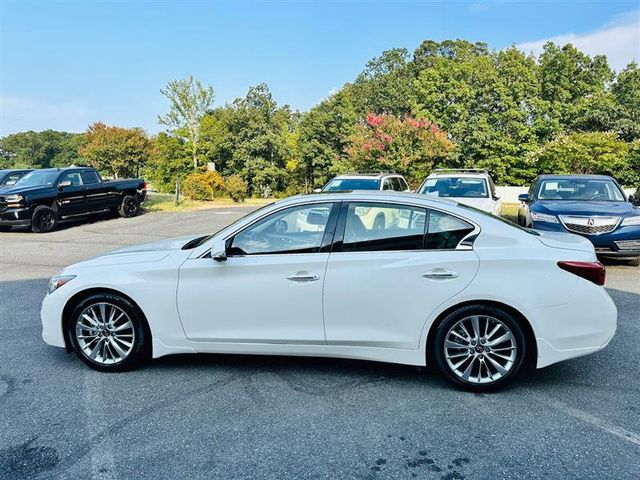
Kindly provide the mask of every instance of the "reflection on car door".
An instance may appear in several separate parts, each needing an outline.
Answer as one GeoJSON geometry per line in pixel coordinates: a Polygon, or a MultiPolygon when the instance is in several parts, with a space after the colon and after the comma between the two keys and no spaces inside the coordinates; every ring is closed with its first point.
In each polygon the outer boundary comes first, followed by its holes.
{"type": "Polygon", "coordinates": [[[187,337],[192,341],[259,343],[325,344],[322,310],[322,292],[329,249],[338,213],[338,204],[324,202],[291,207],[269,214],[227,240],[227,261],[216,262],[210,258],[191,258],[181,266],[177,300],[179,312],[187,337]]]}
{"type": "Polygon", "coordinates": [[[456,217],[433,210],[428,212],[422,208],[405,205],[364,202],[351,202],[343,205],[335,236],[336,240],[327,267],[324,295],[325,329],[328,344],[413,349],[418,348],[423,326],[433,310],[466,287],[476,273],[479,263],[477,256],[471,249],[456,249],[460,241],[476,227],[456,217]],[[386,223],[383,228],[370,228],[358,213],[372,210],[382,212],[387,219],[397,219],[386,223]]]}
{"type": "Polygon", "coordinates": [[[72,185],[64,187],[59,187],[58,197],[59,207],[59,211],[62,216],[76,215],[86,213],[87,209],[86,204],[86,191],[84,187],[80,171],[72,171],[66,173],[59,178],[58,185],[64,182],[70,181],[72,185]]]}
{"type": "Polygon", "coordinates": [[[86,209],[93,212],[104,210],[110,208],[109,199],[108,185],[102,182],[101,181],[96,171],[92,170],[82,171],[82,177],[86,192],[86,209]]]}

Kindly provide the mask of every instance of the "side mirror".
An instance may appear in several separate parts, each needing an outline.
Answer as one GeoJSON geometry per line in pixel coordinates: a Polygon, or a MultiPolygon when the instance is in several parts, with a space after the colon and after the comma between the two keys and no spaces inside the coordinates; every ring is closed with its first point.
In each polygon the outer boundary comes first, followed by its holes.
{"type": "Polygon", "coordinates": [[[72,182],[69,180],[61,182],[58,184],[58,188],[61,189],[72,186],[72,182]]]}
{"type": "Polygon", "coordinates": [[[322,189],[321,188],[317,188],[312,191],[315,193],[321,193],[322,191],[322,189]]]}
{"type": "Polygon", "coordinates": [[[529,201],[529,197],[528,193],[526,193],[518,195],[518,200],[521,202],[525,202],[525,203],[529,201]]]}
{"type": "Polygon", "coordinates": [[[501,195],[497,192],[495,192],[492,196],[494,200],[499,200],[501,197],[501,195]]]}
{"type": "Polygon", "coordinates": [[[213,245],[211,251],[211,256],[214,261],[218,262],[227,261],[226,246],[226,241],[216,241],[213,245]]]}

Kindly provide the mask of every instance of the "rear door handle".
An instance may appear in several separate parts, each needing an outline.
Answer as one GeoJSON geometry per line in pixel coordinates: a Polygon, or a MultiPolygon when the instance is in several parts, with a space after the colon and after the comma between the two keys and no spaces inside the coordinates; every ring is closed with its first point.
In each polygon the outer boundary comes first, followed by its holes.
{"type": "Polygon", "coordinates": [[[458,273],[454,271],[447,269],[441,268],[437,268],[422,274],[422,277],[429,279],[450,279],[458,277],[458,273]]]}
{"type": "Polygon", "coordinates": [[[303,272],[297,272],[286,277],[288,280],[296,282],[310,282],[319,280],[320,276],[318,274],[307,272],[301,271],[303,272]]]}

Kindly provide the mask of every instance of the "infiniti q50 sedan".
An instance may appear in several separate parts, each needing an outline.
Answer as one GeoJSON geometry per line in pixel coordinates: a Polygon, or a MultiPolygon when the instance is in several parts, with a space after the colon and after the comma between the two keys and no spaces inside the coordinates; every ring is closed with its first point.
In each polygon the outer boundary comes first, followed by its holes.
{"type": "Polygon", "coordinates": [[[532,231],[454,201],[409,193],[360,191],[291,197],[259,209],[213,235],[172,239],[118,250],[69,266],[52,278],[42,308],[43,338],[47,343],[74,351],[88,365],[104,372],[130,369],[148,358],[180,353],[222,353],[338,357],[417,365],[433,364],[455,385],[478,391],[498,388],[512,380],[527,363],[540,367],[604,349],[616,331],[616,307],[603,287],[605,268],[597,262],[591,242],[579,236],[566,233],[532,231]]]}

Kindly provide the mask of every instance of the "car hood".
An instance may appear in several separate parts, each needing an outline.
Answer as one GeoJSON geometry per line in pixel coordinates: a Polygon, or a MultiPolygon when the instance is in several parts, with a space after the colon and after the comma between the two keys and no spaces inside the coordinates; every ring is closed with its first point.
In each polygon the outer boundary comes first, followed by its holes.
{"type": "Polygon", "coordinates": [[[635,215],[640,213],[640,209],[627,202],[589,201],[555,201],[543,200],[535,203],[532,207],[533,210],[540,213],[546,213],[554,215],[591,215],[614,216],[628,216],[635,215]]]}
{"type": "Polygon", "coordinates": [[[568,233],[543,231],[536,230],[538,240],[548,247],[580,251],[589,252],[594,252],[594,246],[589,240],[584,237],[577,235],[568,233]]]}
{"type": "Polygon", "coordinates": [[[139,263],[145,263],[159,261],[171,253],[182,249],[182,247],[192,240],[202,237],[204,235],[192,235],[180,237],[160,240],[155,242],[144,244],[126,247],[101,254],[73,266],[76,267],[82,267],[139,263]]]}
{"type": "Polygon", "coordinates": [[[50,190],[54,188],[51,186],[43,185],[26,187],[22,187],[13,185],[14,186],[9,186],[0,188],[0,195],[7,195],[18,194],[22,195],[37,192],[50,190]]]}

